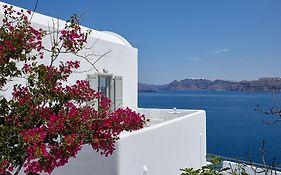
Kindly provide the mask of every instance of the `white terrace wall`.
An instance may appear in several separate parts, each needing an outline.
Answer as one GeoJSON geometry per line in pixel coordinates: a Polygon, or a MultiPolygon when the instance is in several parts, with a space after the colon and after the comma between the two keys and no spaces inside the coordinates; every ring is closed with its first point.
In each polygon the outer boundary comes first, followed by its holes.
{"type": "MultiPolygon", "coordinates": [[[[98,71],[102,73],[104,69],[108,71],[108,73],[113,74],[118,76],[122,76],[123,80],[123,107],[129,107],[133,109],[137,109],[137,68],[138,54],[137,49],[132,47],[124,38],[117,34],[110,32],[102,32],[94,30],[91,30],[92,32],[88,39],[87,47],[90,47],[91,49],[84,50],[79,53],[80,55],[91,54],[93,53],[98,56],[93,55],[87,58],[93,62],[99,58],[99,55],[102,55],[108,52],[110,52],[97,62],[96,67],[98,71]]],[[[81,79],[79,80],[86,79],[87,74],[93,74],[97,71],[85,60],[71,54],[63,54],[56,60],[55,65],[59,65],[60,61],[74,60],[78,60],[81,62],[81,66],[77,72],[72,75],[69,80],[68,84],[73,84],[76,80],[81,79]]],[[[35,27],[39,27],[48,30],[53,27],[64,28],[65,21],[60,20],[49,17],[41,14],[35,13],[32,19],[32,25],[35,27]]],[[[11,98],[11,94],[14,84],[25,83],[24,79],[15,79],[8,84],[5,91],[1,91],[0,94],[8,98],[11,98]]],[[[45,53],[45,58],[39,61],[45,64],[49,64],[50,60],[49,53],[45,53]]],[[[50,47],[51,43],[50,37],[46,36],[43,41],[46,48],[50,47]]],[[[3,10],[2,8],[5,3],[0,2],[0,18],[3,18],[3,10]]],[[[89,29],[85,27],[82,27],[83,32],[89,29]]],[[[17,7],[13,7],[16,9],[21,9],[17,7]]]]}
{"type": "MultiPolygon", "coordinates": [[[[206,112],[202,110],[178,110],[182,112],[182,116],[160,123],[129,133],[122,133],[116,144],[116,149],[112,155],[108,157],[101,156],[93,150],[90,146],[86,145],[83,148],[78,154],[76,159],[72,158],[64,167],[57,168],[53,173],[55,175],[69,175],[73,174],[86,175],[167,175],[180,175],[181,173],[180,168],[191,167],[197,169],[206,164],[206,112]]],[[[175,116],[168,111],[170,110],[160,109],[139,109],[139,112],[145,114],[150,119],[163,119],[175,116]]]]}

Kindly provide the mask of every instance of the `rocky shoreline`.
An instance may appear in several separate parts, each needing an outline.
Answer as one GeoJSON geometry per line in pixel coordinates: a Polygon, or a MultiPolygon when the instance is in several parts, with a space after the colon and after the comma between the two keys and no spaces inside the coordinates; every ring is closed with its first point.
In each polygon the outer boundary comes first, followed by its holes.
{"type": "Polygon", "coordinates": [[[149,92],[164,91],[187,90],[203,90],[224,91],[229,91],[252,92],[264,92],[277,91],[281,91],[281,78],[260,78],[257,80],[247,80],[239,81],[219,80],[197,79],[193,79],[187,78],[183,80],[175,80],[170,83],[162,85],[155,85],[140,83],[138,83],[138,86],[139,92],[149,92]]]}

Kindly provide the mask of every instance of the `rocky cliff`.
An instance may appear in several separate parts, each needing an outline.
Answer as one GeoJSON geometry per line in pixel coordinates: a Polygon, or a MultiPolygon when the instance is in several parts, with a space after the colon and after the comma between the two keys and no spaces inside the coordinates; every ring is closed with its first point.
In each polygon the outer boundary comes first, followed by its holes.
{"type": "Polygon", "coordinates": [[[281,91],[281,78],[261,78],[257,80],[253,80],[247,81],[246,80],[240,81],[217,80],[199,79],[192,79],[186,78],[188,79],[180,80],[175,80],[172,82],[168,84],[162,85],[152,85],[140,83],[138,85],[139,87],[139,91],[151,91],[149,92],[157,91],[162,90],[160,91],[177,90],[204,90],[225,91],[271,91],[273,90],[277,91],[281,91]]]}

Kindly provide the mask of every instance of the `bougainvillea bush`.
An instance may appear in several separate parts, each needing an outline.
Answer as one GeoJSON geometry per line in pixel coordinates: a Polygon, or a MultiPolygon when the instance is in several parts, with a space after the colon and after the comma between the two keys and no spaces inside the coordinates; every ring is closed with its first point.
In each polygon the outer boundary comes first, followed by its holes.
{"type": "MultiPolygon", "coordinates": [[[[46,31],[32,27],[30,20],[33,12],[23,10],[17,11],[11,6],[4,6],[4,16],[2,20],[0,31],[0,87],[3,91],[6,85],[14,78],[23,78],[27,83],[13,86],[12,99],[6,99],[1,96],[0,107],[0,174],[17,174],[22,170],[27,174],[50,173],[56,168],[64,165],[68,162],[70,158],[75,157],[84,144],[89,144],[95,150],[106,156],[110,155],[114,150],[114,144],[117,139],[119,134],[123,131],[130,131],[139,129],[143,127],[145,123],[144,117],[128,108],[124,109],[110,110],[110,101],[94,90],[90,88],[88,80],[77,80],[75,84],[70,85],[66,85],[69,77],[80,65],[79,61],[70,61],[60,62],[60,66],[54,66],[57,57],[62,53],[69,53],[76,54],[83,49],[86,43],[89,32],[82,32],[77,19],[74,15],[69,21],[67,21],[63,29],[54,31],[46,31]],[[44,48],[43,38],[49,35],[58,37],[53,40],[51,48],[44,48]],[[50,65],[39,64],[39,59],[50,59],[50,65]],[[43,55],[47,52],[51,53],[48,58],[43,55]],[[98,100],[98,108],[92,106],[98,100]]],[[[72,56],[67,54],[68,57],[72,56]]]]}

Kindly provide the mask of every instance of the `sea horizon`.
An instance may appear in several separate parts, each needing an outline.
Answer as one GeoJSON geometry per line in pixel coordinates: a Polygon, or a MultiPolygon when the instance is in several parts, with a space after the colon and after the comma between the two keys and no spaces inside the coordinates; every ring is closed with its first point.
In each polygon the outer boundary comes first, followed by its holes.
{"type": "MultiPolygon", "coordinates": [[[[273,105],[272,100],[272,94],[269,92],[246,92],[212,91],[161,91],[153,93],[149,93],[143,92],[138,94],[139,108],[161,108],[170,109],[174,108],[183,109],[201,109],[206,110],[207,116],[207,153],[242,160],[249,161],[246,155],[248,151],[252,157],[252,161],[258,163],[262,163],[259,151],[263,140],[265,140],[266,159],[268,163],[275,157],[277,158],[276,162],[281,162],[281,141],[279,138],[279,134],[281,131],[281,123],[277,123],[273,125],[266,124],[262,121],[273,121],[278,118],[274,116],[265,114],[255,110],[258,104],[265,111],[270,109],[273,105]]],[[[277,93],[277,98],[281,98],[281,95],[277,93]]]]}

